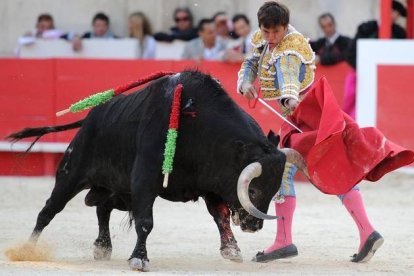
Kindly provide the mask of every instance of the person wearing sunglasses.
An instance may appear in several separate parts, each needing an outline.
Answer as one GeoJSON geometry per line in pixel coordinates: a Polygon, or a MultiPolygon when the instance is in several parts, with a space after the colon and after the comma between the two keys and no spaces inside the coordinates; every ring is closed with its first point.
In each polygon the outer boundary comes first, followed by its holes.
{"type": "Polygon", "coordinates": [[[191,12],[189,8],[183,7],[179,7],[174,10],[173,17],[176,25],[170,28],[170,33],[159,32],[154,35],[154,38],[158,41],[171,42],[176,39],[185,41],[189,41],[193,39],[198,37],[198,30],[194,27],[193,22],[193,17],[191,12]]]}

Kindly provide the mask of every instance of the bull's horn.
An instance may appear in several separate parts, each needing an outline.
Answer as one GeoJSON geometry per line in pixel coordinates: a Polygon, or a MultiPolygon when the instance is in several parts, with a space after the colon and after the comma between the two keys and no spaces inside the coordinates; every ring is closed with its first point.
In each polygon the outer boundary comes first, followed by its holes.
{"type": "Polygon", "coordinates": [[[308,172],[306,163],[302,155],[297,151],[293,149],[289,148],[284,148],[279,150],[284,153],[286,156],[286,161],[293,164],[294,165],[300,170],[303,172],[306,177],[310,180],[310,178],[308,172]]]}
{"type": "Polygon", "coordinates": [[[274,216],[268,215],[262,212],[255,207],[250,200],[249,195],[249,186],[252,179],[257,177],[261,175],[262,171],[262,167],[260,163],[254,162],[245,167],[238,178],[237,193],[239,200],[244,209],[251,215],[257,218],[262,219],[275,219],[278,217],[274,216]]]}

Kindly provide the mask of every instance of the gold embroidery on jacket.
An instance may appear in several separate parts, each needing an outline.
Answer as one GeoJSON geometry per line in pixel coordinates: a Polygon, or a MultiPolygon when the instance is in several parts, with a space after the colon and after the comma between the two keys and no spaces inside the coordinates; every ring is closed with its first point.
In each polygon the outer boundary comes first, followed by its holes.
{"type": "MultiPolygon", "coordinates": [[[[264,54],[261,68],[257,68],[260,70],[260,81],[263,97],[268,100],[273,99],[277,99],[281,97],[281,87],[285,87],[285,84],[278,84],[279,88],[274,86],[276,76],[275,65],[278,59],[284,56],[292,55],[300,59],[300,63],[305,65],[304,79],[300,83],[300,88],[296,91],[290,87],[287,89],[283,89],[283,95],[291,95],[297,97],[299,93],[303,91],[313,83],[315,75],[314,72],[315,67],[314,63],[315,59],[315,55],[306,39],[301,34],[295,31],[286,35],[279,45],[270,52],[264,54]]],[[[251,43],[254,47],[254,55],[259,56],[267,43],[263,38],[260,29],[253,36],[251,43]]],[[[282,58],[282,66],[288,67],[282,58]]],[[[287,86],[292,85],[288,83],[287,86]]]]}

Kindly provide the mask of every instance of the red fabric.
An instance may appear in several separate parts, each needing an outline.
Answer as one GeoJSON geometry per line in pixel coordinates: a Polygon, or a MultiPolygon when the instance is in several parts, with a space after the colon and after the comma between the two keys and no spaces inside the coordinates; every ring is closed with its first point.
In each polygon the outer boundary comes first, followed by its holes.
{"type": "Polygon", "coordinates": [[[170,114],[169,129],[175,129],[177,130],[179,125],[180,113],[181,95],[183,88],[182,84],[178,84],[175,89],[174,92],[172,106],[171,112],[170,114]]]}
{"type": "Polygon", "coordinates": [[[406,149],[387,140],[379,130],[373,127],[359,128],[356,122],[340,109],[325,78],[321,78],[310,90],[294,112],[288,119],[301,129],[304,133],[300,133],[285,122],[281,127],[281,146],[295,149],[303,155],[307,162],[309,175],[313,184],[324,193],[338,195],[346,193],[362,180],[377,181],[388,172],[409,164],[414,161],[414,152],[406,149]]]}
{"type": "Polygon", "coordinates": [[[114,94],[117,95],[118,95],[131,89],[141,85],[157,79],[167,75],[171,75],[176,74],[175,72],[167,71],[161,71],[152,74],[144,78],[139,79],[135,81],[131,81],[126,84],[119,86],[118,87],[114,89],[114,94]]]}

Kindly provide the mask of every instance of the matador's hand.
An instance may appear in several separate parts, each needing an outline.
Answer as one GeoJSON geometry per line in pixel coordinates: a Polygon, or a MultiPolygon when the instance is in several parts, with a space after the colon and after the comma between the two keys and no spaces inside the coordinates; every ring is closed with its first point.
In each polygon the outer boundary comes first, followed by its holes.
{"type": "Polygon", "coordinates": [[[299,103],[297,100],[293,99],[287,99],[285,103],[285,107],[286,107],[292,111],[295,110],[296,106],[297,107],[299,103]]]}
{"type": "Polygon", "coordinates": [[[253,99],[257,98],[258,95],[257,94],[256,87],[255,89],[254,85],[248,82],[243,82],[241,86],[240,91],[246,98],[250,100],[253,99]]]}

